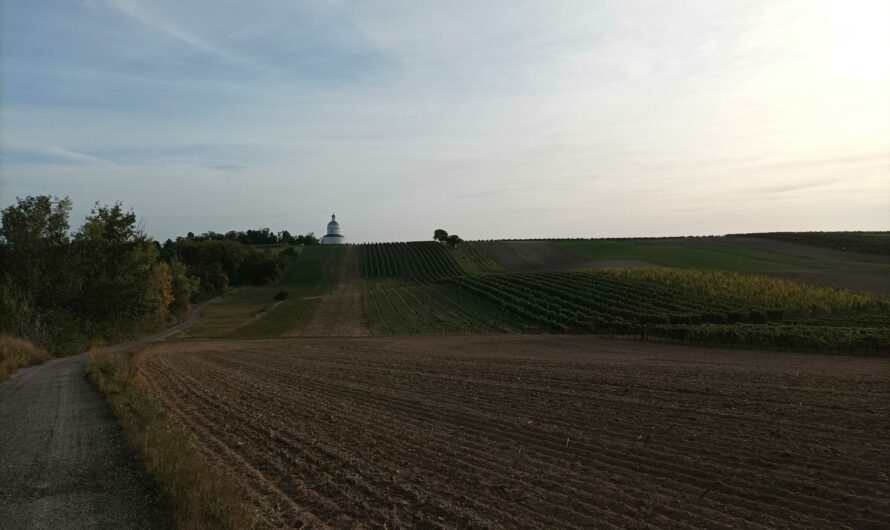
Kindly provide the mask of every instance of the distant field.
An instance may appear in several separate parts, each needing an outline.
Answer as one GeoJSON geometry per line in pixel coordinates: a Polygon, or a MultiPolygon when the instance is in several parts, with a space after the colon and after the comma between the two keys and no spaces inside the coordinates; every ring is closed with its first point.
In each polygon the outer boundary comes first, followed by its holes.
{"type": "Polygon", "coordinates": [[[807,268],[821,265],[816,260],[795,256],[786,255],[724,243],[721,239],[715,238],[701,239],[597,240],[575,240],[558,241],[559,245],[573,254],[589,260],[624,260],[644,262],[651,264],[675,267],[704,268],[740,272],[766,272],[807,268]]]}
{"type": "Polygon", "coordinates": [[[890,528],[890,484],[886,475],[890,436],[890,367],[884,360],[766,352],[744,352],[564,336],[500,336],[177,342],[151,346],[137,357],[135,369],[172,416],[188,428],[203,454],[238,477],[261,527],[407,528],[890,528]]]}
{"type": "Polygon", "coordinates": [[[737,237],[766,239],[803,244],[845,251],[879,255],[890,256],[890,232],[783,232],[740,234],[731,234],[727,237],[737,237]]]}
{"type": "Polygon", "coordinates": [[[218,337],[251,338],[280,336],[301,328],[309,322],[323,295],[329,293],[336,285],[346,247],[314,245],[304,248],[300,254],[291,261],[276,285],[238,289],[225,294],[219,302],[209,305],[202,322],[183,333],[183,337],[218,337]],[[272,298],[282,290],[289,294],[286,300],[277,302],[272,298]]]}
{"type": "Polygon", "coordinates": [[[712,269],[737,272],[754,272],[793,278],[824,285],[890,294],[890,257],[877,256],[821,249],[809,246],[762,239],[709,237],[703,238],[605,240],[562,240],[557,242],[561,247],[582,259],[590,261],[621,260],[634,263],[689,268],[712,269]]]}

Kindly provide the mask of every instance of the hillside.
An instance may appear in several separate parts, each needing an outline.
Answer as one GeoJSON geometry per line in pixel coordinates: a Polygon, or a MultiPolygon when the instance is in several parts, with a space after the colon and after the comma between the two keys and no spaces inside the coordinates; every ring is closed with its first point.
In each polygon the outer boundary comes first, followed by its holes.
{"type": "Polygon", "coordinates": [[[338,284],[347,247],[312,245],[302,248],[298,255],[292,257],[287,267],[276,284],[266,286],[232,290],[224,295],[216,302],[208,306],[204,321],[184,333],[183,337],[205,338],[218,337],[248,338],[275,337],[296,333],[309,323],[323,296],[331,292],[338,284]],[[285,300],[277,301],[273,298],[281,291],[288,292],[285,300]]]}
{"type": "MultiPolygon", "coordinates": [[[[765,274],[802,280],[826,286],[890,294],[890,257],[840,251],[800,244],[765,239],[734,237],[703,237],[697,238],[567,240],[551,241],[581,261],[596,266],[615,262],[616,266],[652,265],[765,274]]],[[[563,267],[564,259],[549,261],[544,256],[544,263],[533,270],[562,270],[583,267],[563,267]]],[[[503,242],[504,245],[516,247],[524,242],[503,242]]],[[[539,255],[553,252],[541,250],[539,255]]]]}
{"type": "Polygon", "coordinates": [[[847,253],[859,253],[884,256],[890,256],[890,232],[859,232],[781,232],[738,234],[730,234],[726,237],[743,238],[751,238],[781,241],[837,250],[847,253]]]}
{"type": "Polygon", "coordinates": [[[433,242],[388,243],[342,246],[309,246],[293,259],[276,285],[232,291],[209,308],[207,319],[187,333],[191,337],[265,338],[302,335],[312,336],[514,334],[596,334],[713,345],[845,352],[886,352],[890,344],[890,299],[880,295],[882,274],[890,269],[880,256],[868,256],[869,261],[840,261],[853,255],[794,243],[746,238],[683,238],[679,239],[620,240],[509,241],[460,244],[457,248],[433,242]],[[812,274],[822,280],[848,277],[846,284],[862,283],[876,294],[836,289],[797,279],[812,274]],[[282,289],[288,293],[286,300],[273,300],[282,289]]]}

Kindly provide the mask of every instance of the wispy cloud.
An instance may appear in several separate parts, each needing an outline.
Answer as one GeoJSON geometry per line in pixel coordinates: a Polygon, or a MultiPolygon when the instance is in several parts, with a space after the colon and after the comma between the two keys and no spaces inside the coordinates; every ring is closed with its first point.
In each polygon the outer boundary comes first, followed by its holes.
{"type": "Polygon", "coordinates": [[[144,3],[137,0],[104,0],[105,5],[117,11],[149,29],[165,35],[187,45],[196,51],[214,56],[239,65],[256,65],[255,61],[245,55],[230,50],[225,47],[198,36],[178,26],[173,22],[166,19],[158,13],[149,9],[144,3]]]}
{"type": "Polygon", "coordinates": [[[5,161],[13,163],[20,161],[27,163],[57,162],[91,163],[108,168],[121,168],[119,164],[110,160],[58,146],[39,143],[20,143],[12,141],[4,144],[4,150],[13,154],[13,156],[4,157],[5,161]]]}
{"type": "Polygon", "coordinates": [[[250,3],[209,0],[95,0],[47,3],[22,1],[4,3],[0,81],[3,100],[0,200],[41,191],[71,195],[79,205],[120,199],[133,205],[159,237],[246,224],[286,226],[295,231],[322,230],[331,209],[336,209],[351,240],[424,239],[431,225],[479,237],[675,234],[784,228],[885,228],[889,226],[890,80],[880,67],[862,77],[849,70],[890,63],[885,34],[886,12],[868,1],[850,0],[862,39],[835,32],[836,14],[827,3],[804,0],[758,0],[743,3],[694,0],[678,4],[608,0],[445,2],[383,1],[349,2],[266,0],[250,3]],[[840,73],[830,66],[847,55],[840,73]]]}

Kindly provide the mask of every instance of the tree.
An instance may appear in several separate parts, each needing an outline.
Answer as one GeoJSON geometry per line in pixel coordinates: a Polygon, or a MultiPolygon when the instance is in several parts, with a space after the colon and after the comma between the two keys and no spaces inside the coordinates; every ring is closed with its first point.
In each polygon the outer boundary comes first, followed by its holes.
{"type": "Polygon", "coordinates": [[[85,222],[76,235],[74,239],[83,240],[100,241],[113,244],[118,243],[130,243],[135,242],[137,238],[144,240],[145,239],[136,226],[136,217],[133,211],[124,212],[122,205],[119,201],[112,206],[101,206],[97,202],[85,222]]]}
{"type": "Polygon", "coordinates": [[[294,244],[295,238],[286,230],[282,230],[278,236],[278,242],[286,244],[294,244]]]}
{"type": "Polygon", "coordinates": [[[179,317],[183,316],[189,305],[199,290],[200,285],[200,280],[188,274],[187,266],[177,257],[173,257],[169,262],[173,300],[169,307],[169,311],[175,316],[179,317]]]}
{"type": "Polygon", "coordinates": [[[449,236],[447,232],[443,229],[435,229],[433,238],[435,241],[442,242],[446,242],[449,236]]]}
{"type": "Polygon", "coordinates": [[[300,235],[295,238],[296,243],[306,245],[318,244],[319,242],[318,238],[314,234],[313,232],[310,232],[305,235],[300,235]]]}
{"type": "Polygon", "coordinates": [[[69,252],[68,217],[72,202],[66,197],[62,199],[48,196],[29,196],[25,198],[17,198],[16,204],[5,208],[0,216],[0,329],[7,330],[42,343],[46,343],[46,322],[53,308],[61,307],[78,295],[80,278],[69,252]]]}
{"type": "Polygon", "coordinates": [[[131,211],[125,211],[120,203],[109,206],[102,206],[97,203],[87,217],[85,222],[75,235],[72,249],[82,281],[82,291],[73,307],[76,313],[85,317],[93,324],[92,332],[96,335],[112,334],[135,325],[148,317],[163,317],[172,298],[170,273],[169,268],[159,267],[158,260],[160,253],[156,245],[137,227],[135,214],[131,211]]]}
{"type": "Polygon", "coordinates": [[[2,213],[2,225],[0,225],[0,243],[15,247],[30,247],[42,245],[62,244],[68,242],[68,232],[69,228],[68,219],[72,204],[68,197],[61,199],[48,196],[29,196],[23,199],[17,197],[17,204],[4,209],[2,213]]]}
{"type": "Polygon", "coordinates": [[[458,235],[452,234],[453,235],[449,235],[446,239],[447,244],[453,248],[456,248],[458,244],[462,241],[460,237],[458,235]]]}

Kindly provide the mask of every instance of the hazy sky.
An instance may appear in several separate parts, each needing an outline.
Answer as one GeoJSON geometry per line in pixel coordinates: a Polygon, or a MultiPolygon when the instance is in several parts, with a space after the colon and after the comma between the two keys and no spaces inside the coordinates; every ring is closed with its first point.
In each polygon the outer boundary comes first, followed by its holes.
{"type": "Polygon", "coordinates": [[[890,1],[712,1],[379,1],[2,0],[2,75],[0,203],[8,206],[16,196],[39,194],[69,195],[75,202],[73,225],[79,225],[92,203],[120,201],[136,210],[150,234],[162,239],[185,232],[259,227],[321,233],[333,210],[351,241],[427,239],[438,226],[468,238],[674,235],[776,230],[890,229],[890,1]]]}

